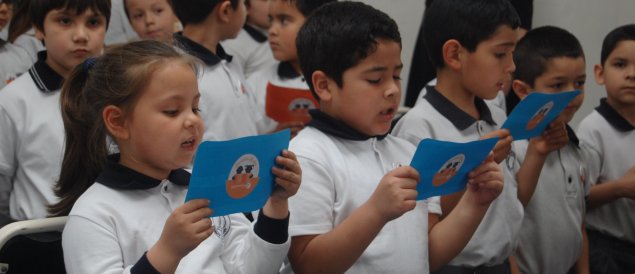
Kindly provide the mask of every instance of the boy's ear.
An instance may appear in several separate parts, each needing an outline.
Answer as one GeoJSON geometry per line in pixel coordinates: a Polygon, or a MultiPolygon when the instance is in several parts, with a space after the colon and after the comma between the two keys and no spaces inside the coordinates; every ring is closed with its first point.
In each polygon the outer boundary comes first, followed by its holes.
{"type": "Polygon", "coordinates": [[[459,41],[455,39],[450,39],[443,44],[442,49],[442,55],[445,65],[453,69],[459,69],[461,66],[461,62],[460,57],[463,49],[459,41]]]}
{"type": "Polygon", "coordinates": [[[330,101],[332,97],[332,83],[331,85],[332,80],[322,71],[317,71],[313,72],[311,79],[315,92],[318,96],[321,102],[323,101],[326,102],[330,101]]]}
{"type": "Polygon", "coordinates": [[[521,99],[523,99],[530,93],[532,89],[528,84],[523,81],[516,79],[512,81],[512,89],[515,94],[521,99]]]}
{"type": "Polygon", "coordinates": [[[36,39],[41,40],[41,41],[45,39],[44,38],[45,36],[43,31],[38,28],[34,26],[33,27],[34,31],[35,29],[35,35],[36,39]]]}
{"type": "Polygon", "coordinates": [[[233,8],[230,1],[222,1],[218,4],[217,9],[218,14],[217,12],[218,19],[222,22],[226,23],[229,22],[231,12],[233,12],[233,8]]]}
{"type": "Polygon", "coordinates": [[[102,113],[102,118],[104,121],[106,129],[114,138],[120,140],[126,140],[129,136],[129,132],[127,128],[126,123],[125,117],[123,111],[118,106],[110,105],[105,107],[102,113]]]}
{"type": "Polygon", "coordinates": [[[594,67],[594,72],[595,80],[598,85],[603,85],[605,84],[604,77],[604,73],[603,66],[600,64],[596,64],[594,67]]]}

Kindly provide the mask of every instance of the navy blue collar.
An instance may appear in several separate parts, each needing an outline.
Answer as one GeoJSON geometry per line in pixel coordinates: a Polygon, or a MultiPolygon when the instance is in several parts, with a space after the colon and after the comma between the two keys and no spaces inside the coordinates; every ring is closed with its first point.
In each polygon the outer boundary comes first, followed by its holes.
{"type": "MultiPolygon", "coordinates": [[[[477,121],[477,120],[464,111],[459,108],[446,98],[432,86],[426,86],[426,93],[424,97],[435,109],[445,117],[458,129],[462,131],[466,129],[477,121]]],[[[496,125],[496,123],[493,119],[489,108],[482,98],[475,98],[475,105],[479,114],[480,119],[491,125],[496,125]]]]}
{"type": "Polygon", "coordinates": [[[348,125],[342,121],[336,119],[321,111],[317,109],[308,110],[312,118],[308,125],[308,126],[313,127],[327,134],[335,136],[341,138],[349,140],[358,141],[362,141],[367,140],[371,138],[376,138],[380,140],[384,139],[388,134],[375,136],[370,136],[360,132],[352,128],[348,125]]]}
{"type": "Polygon", "coordinates": [[[570,143],[572,143],[579,147],[579,143],[580,143],[579,139],[576,134],[574,130],[567,124],[566,123],[566,128],[568,135],[570,143]]]}
{"type": "Polygon", "coordinates": [[[623,117],[611,106],[607,102],[606,98],[602,98],[599,106],[594,109],[601,115],[616,129],[621,132],[625,132],[632,131],[635,127],[627,120],[623,117]]]}
{"type": "Polygon", "coordinates": [[[280,62],[278,66],[277,71],[278,76],[282,79],[292,79],[303,76],[297,72],[293,67],[290,62],[284,62],[280,62]]]}
{"type": "Polygon", "coordinates": [[[39,90],[44,93],[48,93],[60,90],[62,87],[64,80],[64,78],[56,72],[46,63],[47,53],[46,51],[41,51],[37,53],[38,59],[34,65],[28,71],[31,77],[39,90]]]}
{"type": "Polygon", "coordinates": [[[191,55],[192,55],[202,60],[206,65],[213,66],[224,60],[231,63],[232,56],[226,53],[226,52],[219,42],[216,49],[216,55],[211,51],[200,44],[182,35],[182,31],[174,34],[175,44],[176,42],[177,47],[181,48],[191,55]]]}
{"type": "MultiPolygon", "coordinates": [[[[140,190],[153,188],[158,186],[161,182],[161,180],[156,179],[119,164],[120,154],[113,154],[108,157],[103,169],[96,179],[96,182],[115,189],[128,190],[140,190]]],[[[186,186],[189,184],[190,177],[190,173],[182,169],[172,170],[168,177],[168,180],[175,184],[186,186]]]]}
{"type": "Polygon", "coordinates": [[[251,38],[257,42],[262,44],[268,40],[268,38],[263,32],[252,26],[247,24],[246,23],[243,27],[244,30],[248,33],[251,38]]]}

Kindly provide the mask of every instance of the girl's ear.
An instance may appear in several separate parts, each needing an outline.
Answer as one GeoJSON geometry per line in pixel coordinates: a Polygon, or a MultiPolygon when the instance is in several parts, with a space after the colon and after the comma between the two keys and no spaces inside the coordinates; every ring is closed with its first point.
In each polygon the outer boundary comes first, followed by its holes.
{"type": "Polygon", "coordinates": [[[512,81],[512,91],[521,99],[523,99],[531,92],[532,88],[527,84],[523,81],[516,79],[512,81]]]}
{"type": "Polygon", "coordinates": [[[604,77],[604,70],[602,65],[600,64],[596,64],[594,67],[594,72],[595,80],[598,85],[603,85],[605,84],[604,77]]]}
{"type": "Polygon", "coordinates": [[[454,39],[449,39],[451,40],[446,41],[442,47],[442,54],[443,60],[446,65],[452,69],[456,70],[461,68],[461,56],[464,50],[462,46],[459,41],[454,39]]]}
{"type": "Polygon", "coordinates": [[[311,78],[314,88],[315,92],[318,96],[320,98],[320,102],[329,102],[332,98],[332,86],[331,82],[335,83],[322,71],[317,70],[313,73],[311,78]]]}
{"type": "Polygon", "coordinates": [[[41,30],[38,28],[34,26],[33,25],[33,29],[35,30],[35,35],[36,39],[41,40],[43,40],[45,36],[43,30],[41,30]]]}
{"type": "Polygon", "coordinates": [[[106,129],[115,139],[120,140],[126,140],[129,136],[129,131],[127,127],[125,117],[123,112],[118,106],[110,105],[105,107],[102,113],[102,118],[104,122],[106,129]]]}

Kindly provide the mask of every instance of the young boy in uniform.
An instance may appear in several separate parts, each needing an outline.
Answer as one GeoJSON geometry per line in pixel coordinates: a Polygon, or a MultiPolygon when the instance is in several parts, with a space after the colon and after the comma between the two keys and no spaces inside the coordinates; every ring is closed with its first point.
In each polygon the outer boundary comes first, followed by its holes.
{"type": "Polygon", "coordinates": [[[293,136],[304,127],[304,123],[311,118],[306,111],[317,107],[317,103],[313,100],[305,79],[302,76],[296,48],[296,39],[298,31],[310,13],[324,4],[336,0],[269,0],[269,15],[271,23],[269,30],[269,41],[274,58],[279,62],[260,70],[250,76],[247,80],[254,91],[259,108],[264,111],[268,108],[272,111],[295,111],[305,115],[307,119],[299,119],[292,121],[284,121],[279,123],[268,115],[262,125],[264,131],[272,131],[284,128],[290,128],[293,136]],[[290,88],[294,94],[298,94],[298,99],[292,101],[289,105],[279,103],[280,108],[274,109],[271,105],[267,107],[267,97],[273,95],[268,92],[288,92],[290,88]],[[302,100],[301,93],[306,96],[310,100],[302,100]],[[294,109],[294,101],[299,105],[300,109],[294,109]]]}
{"type": "MultiPolygon", "coordinates": [[[[584,225],[585,201],[588,189],[584,171],[585,162],[578,138],[568,124],[583,102],[584,93],[580,93],[567,107],[542,135],[530,140],[519,140],[514,143],[515,161],[510,160],[511,166],[519,185],[525,184],[524,180],[534,176],[526,176],[528,166],[538,167],[539,180],[532,195],[526,201],[525,213],[518,240],[515,259],[521,273],[529,274],[533,273],[554,274],[567,273],[577,262],[579,273],[588,273],[588,257],[584,225]]],[[[578,39],[568,31],[555,27],[547,26],[531,30],[519,42],[514,52],[515,71],[513,75],[512,90],[521,100],[532,92],[556,93],[575,90],[583,91],[586,78],[584,53],[578,39]]]]}
{"type": "Polygon", "coordinates": [[[606,87],[607,97],[602,99],[599,106],[581,122],[578,129],[583,149],[588,153],[587,160],[591,188],[587,204],[588,208],[586,219],[590,251],[589,256],[591,273],[635,273],[635,220],[634,216],[635,206],[635,139],[635,25],[631,24],[616,28],[605,37],[601,52],[601,63],[594,67],[595,80],[606,87]]]}
{"type": "Polygon", "coordinates": [[[491,156],[471,173],[468,189],[453,212],[440,221],[438,197],[416,202],[419,173],[408,165],[416,148],[407,141],[388,134],[400,100],[401,92],[400,73],[403,66],[401,59],[401,39],[396,23],[385,14],[363,3],[345,1],[326,4],[312,13],[298,34],[297,45],[301,68],[312,92],[320,102],[320,109],[312,111],[312,121],[291,141],[290,148],[295,151],[303,171],[303,184],[296,196],[289,201],[291,215],[289,231],[292,241],[289,257],[290,265],[284,270],[302,273],[426,273],[443,265],[458,253],[468,241],[492,202],[502,190],[502,172],[491,156]]]}
{"type": "Polygon", "coordinates": [[[59,175],[64,143],[64,130],[60,109],[60,90],[64,80],[73,68],[89,57],[101,54],[110,11],[110,0],[68,0],[64,1],[48,0],[41,0],[32,2],[30,13],[37,37],[46,43],[46,51],[38,52],[38,61],[25,73],[5,87],[0,93],[0,129],[0,183],[12,186],[10,201],[10,216],[14,221],[47,217],[47,205],[57,202],[53,187],[59,175]]]}
{"type": "MultiPolygon", "coordinates": [[[[430,138],[447,141],[466,142],[496,136],[500,138],[494,150],[496,163],[501,163],[507,156],[511,148],[512,139],[507,130],[498,129],[506,118],[505,112],[484,100],[493,99],[509,80],[509,74],[515,70],[512,53],[518,37],[516,31],[520,24],[520,20],[513,6],[506,0],[477,0],[473,1],[455,0],[435,1],[428,7],[424,16],[424,37],[432,63],[437,67],[437,82],[435,87],[428,86],[424,99],[401,118],[392,132],[416,145],[423,139],[430,138]]],[[[465,249],[445,267],[436,273],[471,273],[478,270],[484,273],[509,273],[508,257],[511,255],[522,220],[523,209],[518,197],[517,186],[511,175],[507,174],[505,187],[502,194],[494,201],[483,221],[465,249]]],[[[444,216],[451,213],[463,193],[459,192],[441,197],[441,206],[444,216]]]]}

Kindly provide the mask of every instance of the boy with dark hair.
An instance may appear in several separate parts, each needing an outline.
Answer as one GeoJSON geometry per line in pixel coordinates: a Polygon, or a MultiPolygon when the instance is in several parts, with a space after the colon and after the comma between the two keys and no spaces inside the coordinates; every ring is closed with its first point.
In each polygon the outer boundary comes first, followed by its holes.
{"type": "Polygon", "coordinates": [[[301,68],[313,93],[320,102],[320,109],[312,111],[313,121],[291,141],[290,148],[295,151],[303,171],[303,184],[295,197],[289,200],[291,214],[289,231],[292,241],[288,258],[294,271],[301,273],[426,273],[445,264],[463,248],[480,222],[490,204],[502,190],[502,173],[491,156],[471,173],[468,189],[453,212],[440,221],[438,197],[416,202],[419,174],[412,167],[400,165],[409,163],[416,148],[406,141],[388,134],[400,100],[401,38],[396,23],[385,14],[363,3],[346,1],[326,4],[310,15],[298,34],[297,45],[301,68]]]}
{"type": "Polygon", "coordinates": [[[635,144],[635,25],[630,24],[616,28],[605,37],[601,52],[601,63],[594,66],[594,71],[596,82],[606,87],[607,97],[602,99],[599,106],[581,122],[578,129],[583,149],[588,153],[587,160],[591,188],[587,203],[588,207],[586,218],[590,252],[589,256],[591,273],[635,273],[635,219],[632,214],[635,210],[635,154],[633,150],[635,144]]]}
{"type": "MultiPolygon", "coordinates": [[[[520,200],[526,201],[525,214],[519,235],[515,258],[521,272],[529,274],[534,273],[554,274],[567,273],[577,262],[577,273],[588,273],[588,256],[584,225],[585,198],[588,193],[588,185],[584,171],[585,161],[576,133],[567,125],[583,102],[584,93],[580,93],[567,107],[542,135],[529,140],[521,140],[514,142],[515,161],[509,161],[519,185],[527,185],[527,180],[536,176],[527,176],[527,172],[539,174],[538,183],[532,182],[535,187],[533,194],[520,200]],[[532,166],[534,171],[528,171],[532,166]]],[[[575,90],[583,91],[586,78],[585,67],[585,59],[582,47],[574,35],[561,28],[546,26],[529,31],[519,42],[514,52],[514,58],[517,68],[513,74],[512,91],[521,100],[532,92],[556,93],[575,90]]]]}
{"type": "Polygon", "coordinates": [[[29,70],[7,86],[0,93],[0,127],[2,131],[0,138],[0,183],[12,186],[10,201],[10,214],[12,219],[19,220],[47,217],[47,206],[58,201],[53,192],[53,187],[59,175],[64,145],[64,130],[60,109],[60,90],[64,80],[73,68],[89,57],[102,54],[103,43],[111,8],[109,0],[68,0],[64,1],[48,0],[40,0],[31,2],[30,16],[38,38],[44,41],[47,49],[38,53],[38,60],[29,70]]]}
{"type": "MultiPolygon", "coordinates": [[[[458,142],[465,142],[498,136],[499,140],[494,150],[494,156],[497,163],[501,163],[507,156],[511,148],[512,139],[507,130],[499,129],[506,117],[503,111],[486,100],[493,99],[509,80],[510,74],[515,69],[512,53],[517,40],[517,30],[520,24],[519,16],[508,0],[477,0],[473,1],[453,0],[433,1],[424,16],[424,37],[431,62],[437,68],[437,83],[435,87],[428,86],[423,100],[402,117],[394,128],[394,134],[406,139],[416,146],[422,139],[429,138],[458,142]]],[[[502,193],[493,203],[479,228],[466,247],[455,259],[437,273],[471,273],[477,270],[487,273],[509,273],[508,257],[512,254],[516,237],[522,221],[523,209],[518,197],[517,186],[510,174],[506,178],[507,183],[502,193]]],[[[463,194],[459,192],[441,197],[442,215],[450,214],[463,194]]]]}

